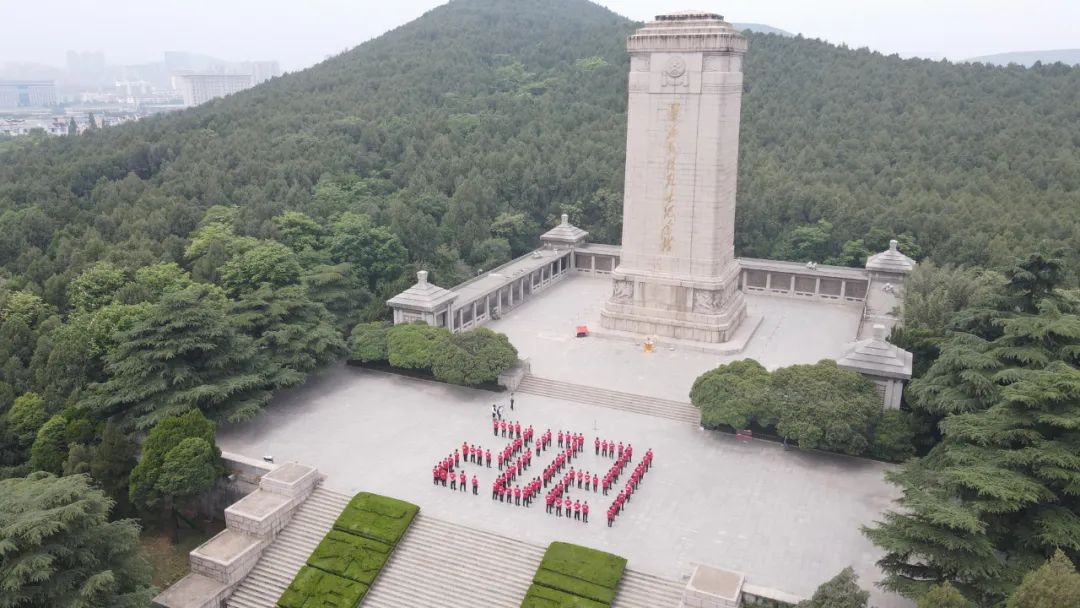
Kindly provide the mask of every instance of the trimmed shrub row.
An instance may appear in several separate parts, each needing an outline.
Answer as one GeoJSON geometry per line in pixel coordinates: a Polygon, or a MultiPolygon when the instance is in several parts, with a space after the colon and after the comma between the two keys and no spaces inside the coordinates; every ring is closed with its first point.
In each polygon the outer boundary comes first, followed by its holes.
{"type": "Polygon", "coordinates": [[[350,502],[277,602],[278,608],[355,608],[364,597],[419,510],[416,505],[395,499],[368,493],[358,493],[350,502]]]}
{"type": "Polygon", "coordinates": [[[626,558],[573,544],[554,542],[547,549],[523,603],[523,608],[544,608],[567,607],[596,608],[611,605],[626,565],[626,558]]]}
{"type": "Polygon", "coordinates": [[[455,334],[444,328],[430,326],[422,322],[394,326],[384,322],[360,323],[354,327],[350,340],[350,349],[353,360],[369,364],[387,364],[394,368],[430,373],[437,380],[459,385],[474,386],[495,382],[501,373],[516,364],[518,353],[505,335],[483,327],[455,334]]]}

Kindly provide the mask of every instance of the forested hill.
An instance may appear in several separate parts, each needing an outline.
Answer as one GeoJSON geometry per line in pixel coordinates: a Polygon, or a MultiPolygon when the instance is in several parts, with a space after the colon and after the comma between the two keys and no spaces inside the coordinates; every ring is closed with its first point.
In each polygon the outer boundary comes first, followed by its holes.
{"type": "MultiPolygon", "coordinates": [[[[206,209],[214,205],[237,205],[233,227],[239,235],[266,239],[282,238],[271,217],[298,209],[325,227],[344,210],[363,213],[398,236],[411,262],[429,267],[443,285],[531,248],[538,233],[565,210],[598,241],[617,242],[620,226],[627,64],[623,41],[637,25],[584,0],[455,0],[390,33],[318,65],[195,109],[73,137],[35,140],[0,154],[0,263],[13,287],[37,292],[62,311],[68,308],[66,284],[98,258],[128,269],[166,260],[194,270],[185,250],[206,209]]],[[[867,250],[881,249],[894,233],[940,261],[998,265],[1045,242],[1080,252],[1080,70],[1054,66],[1024,69],[900,59],[799,38],[751,34],[744,104],[737,240],[740,254],[859,264],[867,250]]]]}

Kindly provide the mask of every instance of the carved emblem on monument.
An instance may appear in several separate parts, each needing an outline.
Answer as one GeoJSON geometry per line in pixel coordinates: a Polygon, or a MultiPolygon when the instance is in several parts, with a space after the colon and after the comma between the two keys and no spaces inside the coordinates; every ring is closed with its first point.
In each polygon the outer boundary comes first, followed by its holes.
{"type": "Polygon", "coordinates": [[[628,302],[633,300],[634,288],[634,284],[629,281],[613,281],[613,299],[617,301],[628,302]]]}
{"type": "Polygon", "coordinates": [[[714,312],[722,308],[720,300],[720,293],[708,290],[694,290],[694,301],[693,308],[695,312],[709,313],[714,312]]]}
{"type": "Polygon", "coordinates": [[[668,59],[663,72],[663,78],[662,85],[665,87],[680,87],[689,85],[687,73],[686,74],[687,67],[685,61],[681,56],[675,55],[668,59]]]}

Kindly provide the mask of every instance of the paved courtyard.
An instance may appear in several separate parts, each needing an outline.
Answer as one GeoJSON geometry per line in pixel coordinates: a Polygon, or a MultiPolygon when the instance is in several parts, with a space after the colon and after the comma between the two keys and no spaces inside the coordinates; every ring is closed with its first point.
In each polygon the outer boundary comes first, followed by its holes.
{"type": "Polygon", "coordinates": [[[624,340],[596,337],[574,338],[574,327],[583,324],[599,328],[600,307],[611,291],[611,279],[583,276],[571,276],[486,327],[507,334],[522,356],[530,358],[533,374],[550,379],[687,402],[691,385],[700,374],[721,364],[743,358],[753,358],[769,369],[800,363],[814,363],[824,358],[840,358],[846,344],[855,340],[861,317],[860,305],[801,300],[778,296],[746,295],[750,315],[761,315],[762,321],[743,352],[736,355],[717,355],[696,350],[659,347],[652,353],[645,354],[640,345],[624,340]]]}
{"type": "MultiPolygon", "coordinates": [[[[254,457],[272,454],[278,462],[295,461],[312,464],[328,475],[327,486],[346,492],[366,490],[411,500],[433,515],[539,544],[560,540],[580,543],[626,556],[632,568],[678,580],[688,574],[694,563],[706,563],[745,572],[752,583],[804,595],[848,565],[853,565],[867,586],[879,576],[873,564],[880,554],[859,532],[859,526],[873,521],[890,503],[895,491],[881,479],[885,465],[863,460],[784,450],[769,442],[737,443],[729,436],[703,431],[691,425],[648,416],[521,394],[517,395],[517,410],[507,416],[540,429],[572,429],[586,434],[588,450],[574,465],[603,474],[612,463],[591,453],[594,436],[632,442],[637,454],[652,447],[656,463],[614,528],[607,529],[603,514],[610,502],[599,493],[571,491],[570,496],[589,500],[593,520],[588,525],[547,515],[541,503],[527,509],[490,501],[490,489],[496,470],[466,466],[467,473],[479,472],[481,496],[432,486],[430,472],[435,462],[466,440],[496,450],[507,442],[490,432],[490,404],[503,395],[337,365],[300,388],[284,392],[258,418],[247,423],[221,427],[218,440],[222,449],[254,457]]],[[[875,591],[873,601],[880,608],[910,606],[904,600],[875,591]]],[[[535,461],[528,474],[538,475],[550,458],[550,450],[535,461]]]]}

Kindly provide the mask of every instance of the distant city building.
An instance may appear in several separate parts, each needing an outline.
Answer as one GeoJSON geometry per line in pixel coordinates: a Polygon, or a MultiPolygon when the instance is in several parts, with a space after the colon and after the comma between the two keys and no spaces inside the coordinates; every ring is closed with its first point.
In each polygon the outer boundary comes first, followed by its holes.
{"type": "Polygon", "coordinates": [[[12,108],[19,107],[41,107],[52,106],[56,104],[56,93],[54,80],[0,80],[0,107],[12,108]]]}
{"type": "Polygon", "coordinates": [[[174,77],[175,86],[187,106],[196,106],[212,99],[232,94],[253,86],[252,76],[248,74],[237,75],[215,74],[181,74],[174,77]]]}
{"type": "Polygon", "coordinates": [[[281,75],[280,67],[277,61],[255,61],[251,63],[251,73],[253,84],[258,84],[279,76],[281,75]]]}

